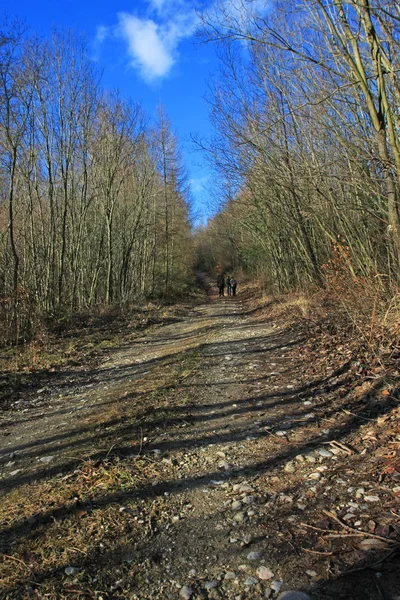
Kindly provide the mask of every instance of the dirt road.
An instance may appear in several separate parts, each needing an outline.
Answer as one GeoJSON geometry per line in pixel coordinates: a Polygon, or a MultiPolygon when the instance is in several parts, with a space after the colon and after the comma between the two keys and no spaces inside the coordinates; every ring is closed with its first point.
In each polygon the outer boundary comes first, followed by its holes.
{"type": "MultiPolygon", "coordinates": [[[[371,517],[369,510],[377,493],[368,482],[351,486],[343,475],[349,456],[348,440],[349,428],[333,429],[329,420],[333,408],[323,402],[330,385],[339,386],[345,383],[346,373],[332,373],[329,378],[304,382],[302,355],[304,336],[300,329],[288,329],[244,308],[240,298],[214,299],[193,309],[187,317],[159,326],[109,355],[98,368],[71,371],[24,399],[18,398],[1,425],[1,482],[4,492],[2,544],[6,557],[1,565],[5,598],[101,598],[105,599],[222,598],[233,599],[276,598],[286,590],[301,590],[313,598],[394,599],[398,579],[383,582],[378,573],[362,572],[336,581],[334,576],[349,566],[340,546],[348,532],[339,527],[338,546],[321,539],[321,533],[333,527],[325,511],[341,507],[355,518],[361,531],[371,517]]],[[[379,492],[377,501],[385,501],[385,492],[379,492]]]]}

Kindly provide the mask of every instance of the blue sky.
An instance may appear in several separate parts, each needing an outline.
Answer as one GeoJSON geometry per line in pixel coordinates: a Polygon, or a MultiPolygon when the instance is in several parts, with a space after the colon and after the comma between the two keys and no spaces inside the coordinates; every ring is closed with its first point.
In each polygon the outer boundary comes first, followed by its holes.
{"type": "Polygon", "coordinates": [[[31,30],[45,36],[49,35],[53,27],[73,29],[86,35],[91,56],[103,71],[102,85],[109,89],[119,89],[124,97],[140,102],[148,115],[153,115],[157,106],[163,103],[179,140],[191,184],[195,213],[198,222],[203,221],[210,212],[210,201],[208,191],[211,184],[210,173],[201,156],[195,153],[189,138],[191,133],[207,136],[209,132],[207,104],[204,99],[206,84],[218,65],[213,46],[200,44],[194,35],[201,6],[198,0],[21,0],[16,3],[3,0],[3,9],[8,16],[23,19],[31,30]]]}

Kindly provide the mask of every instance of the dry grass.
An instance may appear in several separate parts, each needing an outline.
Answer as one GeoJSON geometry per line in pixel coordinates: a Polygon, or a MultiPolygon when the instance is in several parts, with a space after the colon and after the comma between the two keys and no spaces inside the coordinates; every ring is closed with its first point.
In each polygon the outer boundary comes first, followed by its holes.
{"type": "MultiPolygon", "coordinates": [[[[164,497],[160,496],[147,503],[137,497],[137,489],[151,489],[153,482],[169,481],[172,477],[171,464],[161,462],[142,452],[142,445],[147,442],[140,429],[141,415],[149,411],[167,422],[169,406],[163,390],[171,389],[190,374],[196,361],[194,354],[189,352],[172,365],[159,364],[148,379],[144,378],[134,389],[141,399],[138,403],[125,402],[124,397],[110,407],[106,406],[85,420],[84,425],[92,426],[94,431],[107,426],[108,436],[102,440],[104,458],[94,460],[90,458],[83,459],[72,471],[16,488],[3,496],[0,503],[0,521],[3,530],[9,532],[3,540],[3,554],[0,560],[0,589],[6,590],[1,598],[28,598],[33,592],[36,598],[97,598],[116,589],[125,589],[121,597],[132,597],[132,589],[142,576],[143,570],[137,560],[136,548],[144,536],[152,536],[154,528],[162,525],[164,497]],[[119,420],[128,434],[121,437],[119,430],[119,420]],[[135,565],[130,559],[135,554],[135,565]]],[[[87,443],[88,453],[99,450],[95,434],[87,443]]],[[[183,395],[178,401],[184,406],[188,399],[183,395]]]]}
{"type": "MultiPolygon", "coordinates": [[[[120,553],[131,546],[134,540],[142,537],[143,530],[152,527],[145,509],[134,496],[135,488],[156,478],[161,479],[167,474],[160,472],[160,465],[140,457],[121,460],[117,456],[99,462],[85,461],[69,475],[56,477],[48,481],[21,487],[4,498],[0,510],[0,518],[4,528],[18,527],[23,534],[14,540],[11,547],[2,557],[0,587],[7,592],[9,598],[13,597],[12,590],[18,591],[18,597],[23,597],[33,580],[37,591],[35,597],[57,598],[64,597],[85,597],[85,587],[90,587],[94,598],[96,590],[112,589],[117,578],[112,563],[120,561],[120,553]],[[122,508],[120,503],[104,503],[104,499],[110,496],[126,494],[122,508]],[[76,570],[70,575],[69,566],[76,570]]],[[[129,557],[124,566],[120,565],[121,575],[129,576],[130,570],[129,557]]],[[[157,511],[163,501],[161,497],[157,502],[157,511]]]]}
{"type": "MultiPolygon", "coordinates": [[[[163,392],[173,387],[190,374],[196,361],[194,356],[183,342],[175,348],[177,355],[173,362],[163,356],[148,374],[135,381],[135,403],[130,400],[124,384],[115,384],[105,391],[101,409],[89,414],[81,423],[84,431],[91,430],[80,443],[81,462],[72,471],[18,487],[2,496],[0,503],[0,528],[7,533],[0,538],[3,553],[0,562],[0,598],[67,598],[99,598],[118,589],[117,597],[132,597],[132,589],[143,571],[138,563],[132,565],[132,550],[144,535],[151,535],[156,522],[162,521],[163,496],[152,503],[152,514],[136,496],[136,490],[170,478],[170,466],[142,455],[141,412],[168,411],[163,392]],[[104,458],[89,458],[100,453],[104,458]],[[101,439],[95,438],[98,431],[102,433],[101,439]]],[[[108,328],[103,321],[91,328],[74,329],[41,345],[37,342],[25,348],[23,356],[3,355],[3,397],[8,398],[22,386],[41,385],[42,369],[45,377],[49,377],[49,370],[53,369],[53,377],[66,366],[102,362],[106,352],[112,364],[113,348],[127,347],[147,326],[177,318],[188,311],[184,304],[173,307],[160,307],[158,314],[134,322],[129,318],[123,327],[119,321],[108,328]]]]}

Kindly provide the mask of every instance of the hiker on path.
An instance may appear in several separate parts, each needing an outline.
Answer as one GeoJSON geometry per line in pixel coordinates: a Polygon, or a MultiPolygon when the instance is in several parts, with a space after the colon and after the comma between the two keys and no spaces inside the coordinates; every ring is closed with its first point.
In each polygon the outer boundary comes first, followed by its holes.
{"type": "Polygon", "coordinates": [[[219,291],[219,297],[223,297],[224,296],[225,280],[223,275],[221,274],[219,274],[217,280],[217,284],[219,291]]]}
{"type": "Polygon", "coordinates": [[[236,279],[232,277],[230,280],[231,289],[232,291],[232,295],[234,296],[236,295],[237,283],[236,279]]]}
{"type": "Polygon", "coordinates": [[[228,296],[230,296],[232,292],[231,285],[231,277],[228,275],[226,279],[227,288],[227,292],[228,296]]]}

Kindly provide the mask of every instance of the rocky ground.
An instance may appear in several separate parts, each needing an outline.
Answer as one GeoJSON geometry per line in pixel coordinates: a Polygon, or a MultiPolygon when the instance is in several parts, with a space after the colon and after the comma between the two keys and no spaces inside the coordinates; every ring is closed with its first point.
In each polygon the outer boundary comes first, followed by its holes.
{"type": "Polygon", "coordinates": [[[157,326],[110,353],[96,368],[86,365],[60,373],[46,386],[11,399],[0,424],[2,559],[0,565],[0,598],[88,598],[107,599],[220,598],[243,600],[255,598],[305,599],[400,600],[399,540],[400,508],[399,408],[394,367],[388,376],[380,364],[368,370],[345,346],[331,353],[301,324],[287,321],[267,305],[260,310],[238,298],[210,298],[179,319],[157,326]]]}

